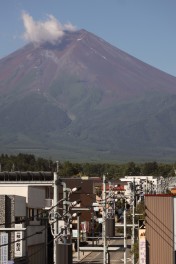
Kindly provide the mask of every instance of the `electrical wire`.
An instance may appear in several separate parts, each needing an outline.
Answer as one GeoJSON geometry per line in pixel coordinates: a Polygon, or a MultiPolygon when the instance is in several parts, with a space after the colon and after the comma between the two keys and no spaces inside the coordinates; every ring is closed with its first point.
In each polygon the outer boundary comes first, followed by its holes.
{"type": "MultiPolygon", "coordinates": [[[[18,239],[9,243],[8,243],[1,245],[0,244],[0,248],[8,245],[14,244],[14,243],[22,241],[27,239],[33,236],[38,235],[45,230],[46,230],[46,225],[45,228],[41,230],[38,232],[36,232],[28,236],[24,237],[20,239],[18,239]]],[[[62,199],[58,201],[56,205],[53,206],[49,209],[44,212],[48,211],[47,212],[52,210],[54,208],[63,200],[65,199],[62,199]]],[[[10,224],[14,223],[18,223],[16,222],[11,222],[10,224]]],[[[28,218],[29,221],[31,218],[28,218]]],[[[23,220],[25,221],[28,219],[23,220]]],[[[14,230],[13,230],[14,232],[16,231],[14,230]]],[[[38,216],[37,214],[36,216],[38,216]]],[[[27,226],[29,226],[28,224],[27,226]]],[[[39,226],[40,228],[40,225],[39,226]]]]}
{"type": "MultiPolygon", "coordinates": [[[[56,207],[57,207],[57,206],[60,202],[64,200],[65,199],[62,199],[58,201],[57,204],[52,206],[51,208],[44,210],[40,213],[30,217],[28,217],[24,219],[16,221],[13,221],[9,223],[8,224],[9,225],[22,223],[26,223],[28,221],[32,221],[32,219],[43,215],[43,213],[46,213],[50,211],[56,207]]],[[[0,226],[3,226],[7,224],[7,223],[4,223],[0,224],[0,226]]],[[[61,209],[60,207],[59,209],[61,209]]],[[[27,226],[29,226],[28,224],[27,226]]]]}
{"type": "Polygon", "coordinates": [[[0,248],[6,246],[13,244],[17,242],[19,242],[27,239],[36,235],[42,234],[40,233],[43,232],[45,229],[46,231],[46,225],[45,228],[28,236],[15,240],[9,243],[8,243],[1,245],[0,244],[0,248]]]}
{"type": "MultiPolygon", "coordinates": [[[[42,246],[41,248],[30,255],[28,255],[29,260],[32,256],[33,256],[40,252],[43,248],[42,246]]],[[[47,246],[54,242],[55,239],[57,239],[57,237],[50,240],[50,241],[46,243],[46,247],[47,246]]],[[[54,263],[54,262],[53,261],[53,263],[54,263]]]]}
{"type": "MultiPolygon", "coordinates": [[[[31,217],[29,217],[25,219],[17,221],[14,221],[10,223],[7,223],[10,225],[20,223],[26,222],[31,220],[36,217],[40,217],[38,216],[43,215],[43,212],[45,213],[50,212],[56,207],[57,207],[60,202],[65,200],[66,199],[62,199],[60,200],[54,205],[50,208],[44,211],[31,217]]],[[[45,230],[46,230],[46,226],[45,228],[40,231],[41,232],[36,232],[28,236],[24,237],[23,238],[12,241],[12,242],[1,245],[0,244],[0,248],[8,245],[14,244],[14,243],[22,241],[39,234],[45,230]]],[[[67,211],[62,217],[60,217],[61,219],[65,217],[68,213],[67,211]]],[[[58,234],[54,239],[58,238],[60,234],[58,234]]],[[[110,198],[108,196],[104,201],[105,201],[110,198]]],[[[7,224],[5,223],[1,224],[0,225],[1,226],[7,224]]],[[[101,200],[102,203],[103,200],[101,200]]],[[[56,222],[58,220],[57,218],[56,222]]],[[[54,223],[53,221],[52,224],[54,223]]],[[[28,224],[27,226],[29,226],[28,224]]]]}

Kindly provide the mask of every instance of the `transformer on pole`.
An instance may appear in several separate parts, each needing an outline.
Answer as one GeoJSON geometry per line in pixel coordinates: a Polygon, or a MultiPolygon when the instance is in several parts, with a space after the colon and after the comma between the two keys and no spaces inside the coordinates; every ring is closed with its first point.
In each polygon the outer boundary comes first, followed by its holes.
{"type": "Polygon", "coordinates": [[[72,264],[72,238],[70,226],[72,217],[74,217],[74,213],[72,216],[71,213],[71,208],[75,206],[81,202],[79,201],[70,202],[69,198],[70,194],[80,189],[80,187],[76,187],[72,189],[68,188],[67,189],[66,183],[61,181],[58,176],[58,170],[57,173],[54,173],[54,204],[53,209],[50,213],[50,217],[51,231],[54,238],[54,264],[72,264]],[[63,199],[59,201],[59,190],[58,192],[59,186],[62,186],[63,192],[63,199]],[[60,207],[60,203],[62,203],[62,206],[60,207]],[[62,213],[60,213],[60,209],[62,213]]]}

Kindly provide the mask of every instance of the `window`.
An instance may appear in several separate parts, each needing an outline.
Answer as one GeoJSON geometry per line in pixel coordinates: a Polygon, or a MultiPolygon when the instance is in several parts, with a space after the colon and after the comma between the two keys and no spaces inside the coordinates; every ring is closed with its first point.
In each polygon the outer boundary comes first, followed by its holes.
{"type": "Polygon", "coordinates": [[[34,208],[30,208],[29,207],[28,212],[29,221],[34,221],[34,208]]]}

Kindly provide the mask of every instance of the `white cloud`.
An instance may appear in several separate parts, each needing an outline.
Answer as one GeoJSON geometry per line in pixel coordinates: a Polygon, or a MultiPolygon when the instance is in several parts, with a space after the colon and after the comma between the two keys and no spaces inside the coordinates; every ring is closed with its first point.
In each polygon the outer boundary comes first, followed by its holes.
{"type": "Polygon", "coordinates": [[[48,17],[46,21],[34,21],[33,17],[28,14],[29,13],[23,12],[22,14],[22,18],[24,25],[25,31],[23,36],[25,40],[30,41],[28,42],[38,43],[40,44],[45,42],[49,42],[53,44],[60,40],[61,40],[65,33],[65,31],[69,31],[72,32],[76,30],[76,27],[74,26],[70,23],[62,25],[54,16],[50,15],[48,15],[48,17]]]}

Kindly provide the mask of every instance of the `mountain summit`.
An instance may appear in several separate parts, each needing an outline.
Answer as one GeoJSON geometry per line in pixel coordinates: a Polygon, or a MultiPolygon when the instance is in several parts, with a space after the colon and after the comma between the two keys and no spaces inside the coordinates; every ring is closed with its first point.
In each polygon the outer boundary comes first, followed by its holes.
{"type": "Polygon", "coordinates": [[[126,161],[133,160],[137,161],[152,160],[174,160],[176,153],[176,124],[175,120],[176,104],[176,78],[157,69],[137,59],[114,47],[100,38],[84,30],[73,32],[66,32],[63,40],[54,44],[46,43],[39,45],[30,44],[0,60],[0,141],[2,153],[9,153],[28,152],[62,160],[83,161],[126,161]]]}

